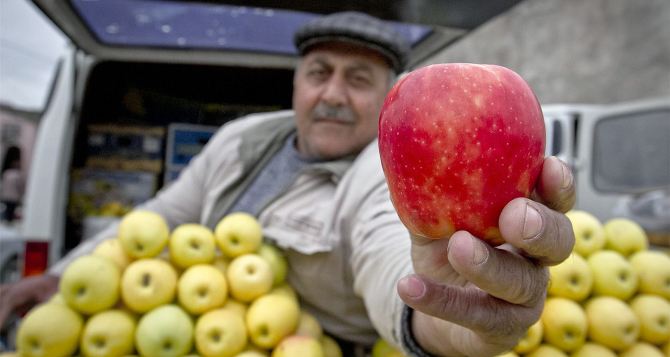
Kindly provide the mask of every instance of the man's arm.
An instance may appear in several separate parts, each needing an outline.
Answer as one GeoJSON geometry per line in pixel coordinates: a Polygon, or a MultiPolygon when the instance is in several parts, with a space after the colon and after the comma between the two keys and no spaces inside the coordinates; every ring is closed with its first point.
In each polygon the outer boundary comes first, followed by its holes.
{"type": "Polygon", "coordinates": [[[575,199],[574,183],[569,169],[556,158],[549,158],[545,161],[541,177],[532,199],[515,199],[504,208],[499,219],[499,225],[506,244],[494,248],[464,231],[457,232],[448,240],[428,240],[417,237],[412,237],[412,253],[416,274],[403,278],[398,285],[398,291],[402,299],[415,310],[411,324],[416,341],[429,353],[447,356],[490,356],[510,349],[532,324],[539,319],[543,307],[549,275],[546,266],[558,264],[569,255],[575,242],[570,221],[562,214],[571,208],[575,199]],[[447,259],[430,259],[442,252],[447,259]],[[449,274],[458,276],[456,284],[449,274]]]}

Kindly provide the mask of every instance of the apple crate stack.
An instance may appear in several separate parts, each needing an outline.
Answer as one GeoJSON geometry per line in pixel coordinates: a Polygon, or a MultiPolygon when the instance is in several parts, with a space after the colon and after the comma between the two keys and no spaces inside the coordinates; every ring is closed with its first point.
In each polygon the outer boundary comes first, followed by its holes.
{"type": "Polygon", "coordinates": [[[614,218],[602,223],[598,218],[586,211],[574,210],[567,213],[575,234],[575,245],[571,256],[560,264],[549,268],[550,280],[547,298],[540,320],[532,326],[514,348],[502,356],[565,356],[578,357],[611,356],[634,357],[670,357],[670,255],[663,250],[651,248],[646,234],[639,224],[627,218],[614,218]]]}
{"type": "Polygon", "coordinates": [[[136,354],[143,356],[300,356],[342,356],[341,350],[333,338],[325,334],[316,318],[302,309],[296,293],[285,280],[288,264],[286,258],[278,248],[263,241],[262,227],[253,216],[239,212],[226,215],[213,230],[199,224],[183,224],[170,231],[163,217],[151,211],[137,210],[125,215],[120,222],[116,238],[102,241],[91,254],[82,256],[72,261],[62,274],[58,293],[47,302],[32,309],[20,323],[16,342],[18,355],[53,357],[78,355],[89,356],[125,356],[136,354]]]}

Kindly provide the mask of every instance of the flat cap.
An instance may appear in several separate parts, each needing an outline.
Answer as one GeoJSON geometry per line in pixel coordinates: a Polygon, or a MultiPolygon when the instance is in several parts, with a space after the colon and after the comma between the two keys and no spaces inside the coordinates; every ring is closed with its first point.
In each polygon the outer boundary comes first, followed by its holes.
{"type": "Polygon", "coordinates": [[[403,71],[410,47],[406,38],[398,33],[391,25],[379,19],[360,12],[340,12],[317,18],[307,23],[297,30],[294,36],[294,42],[299,52],[304,55],[313,46],[320,43],[337,41],[351,43],[363,46],[378,52],[388,60],[392,68],[398,73],[403,71]]]}

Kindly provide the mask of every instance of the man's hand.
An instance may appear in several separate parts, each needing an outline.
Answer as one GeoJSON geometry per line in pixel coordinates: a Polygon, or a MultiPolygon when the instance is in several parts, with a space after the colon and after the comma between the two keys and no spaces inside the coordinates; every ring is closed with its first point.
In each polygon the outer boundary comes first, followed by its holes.
{"type": "Polygon", "coordinates": [[[573,176],[567,166],[554,156],[545,160],[540,178],[531,199],[517,198],[508,203],[501,213],[499,220],[500,231],[507,243],[495,248],[464,231],[455,232],[449,239],[433,240],[412,236],[412,258],[416,274],[403,278],[398,284],[398,291],[402,299],[414,310],[412,328],[416,339],[423,348],[432,353],[448,356],[489,356],[511,349],[533,323],[538,320],[543,308],[549,275],[546,266],[557,264],[568,257],[574,244],[574,236],[570,221],[562,214],[574,206],[575,196],[573,176]]]}
{"type": "Polygon", "coordinates": [[[55,276],[45,274],[26,278],[15,283],[0,285],[0,330],[2,330],[7,319],[12,312],[25,311],[35,305],[43,302],[49,299],[58,289],[59,278],[55,276]]]}

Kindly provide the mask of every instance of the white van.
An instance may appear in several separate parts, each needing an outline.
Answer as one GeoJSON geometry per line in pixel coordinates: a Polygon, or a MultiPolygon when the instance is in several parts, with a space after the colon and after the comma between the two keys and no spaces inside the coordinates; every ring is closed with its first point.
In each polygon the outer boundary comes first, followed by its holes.
{"type": "MultiPolygon", "coordinates": [[[[36,4],[71,41],[71,47],[61,62],[37,135],[29,181],[24,202],[20,240],[26,242],[24,251],[11,244],[12,251],[0,264],[0,270],[15,269],[16,256],[22,257],[23,276],[39,273],[92,233],[101,222],[107,222],[133,205],[151,196],[176,175],[178,171],[206,140],[208,134],[227,121],[248,113],[289,108],[291,104],[293,70],[297,57],[292,41],[294,30],[317,15],[310,12],[228,5],[212,2],[168,1],[139,1],[33,0],[36,4]],[[100,197],[113,198],[107,202],[99,202],[100,197]]],[[[441,48],[465,33],[463,29],[394,22],[394,26],[413,43],[409,66],[423,60],[436,49],[441,48]]],[[[327,11],[337,11],[342,5],[329,4],[327,11]]],[[[1,276],[16,276],[7,272],[1,276]]]]}
{"type": "Polygon", "coordinates": [[[659,245],[670,246],[670,97],[606,105],[560,104],[542,106],[547,130],[547,154],[556,155],[571,165],[576,178],[577,200],[575,207],[592,213],[603,222],[613,217],[628,217],[640,223],[648,233],[652,242],[659,245]]]}

